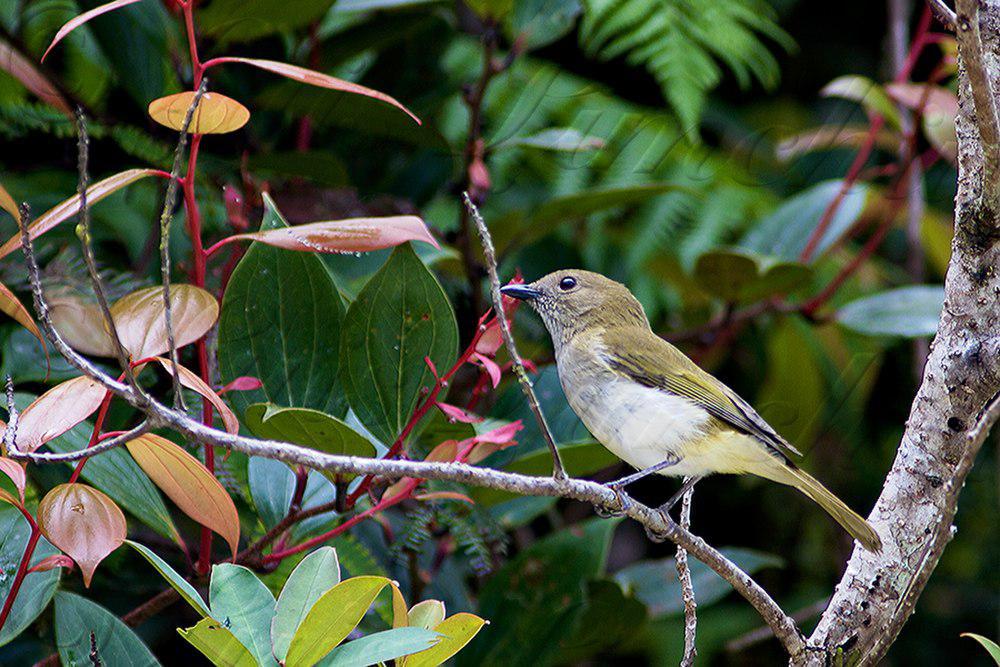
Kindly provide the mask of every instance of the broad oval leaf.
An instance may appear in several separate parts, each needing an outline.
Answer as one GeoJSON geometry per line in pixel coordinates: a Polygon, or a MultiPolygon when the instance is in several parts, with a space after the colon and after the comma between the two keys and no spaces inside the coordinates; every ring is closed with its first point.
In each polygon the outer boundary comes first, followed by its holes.
{"type": "Polygon", "coordinates": [[[835,318],[844,327],[869,336],[897,336],[907,338],[929,337],[936,333],[944,299],[943,286],[917,285],[893,289],[854,300],[840,309],[835,318]]]}
{"type": "Polygon", "coordinates": [[[50,313],[53,325],[64,341],[74,349],[86,354],[108,357],[115,356],[115,350],[113,342],[105,326],[100,308],[96,301],[87,299],[82,296],[65,291],[53,294],[49,297],[50,313]]]}
{"type": "Polygon", "coordinates": [[[779,261],[737,248],[722,248],[707,252],[699,256],[695,264],[693,277],[708,292],[728,302],[743,302],[754,301],[767,296],[786,293],[806,283],[812,273],[808,266],[797,263],[779,261]]]}
{"type": "Polygon", "coordinates": [[[210,584],[210,607],[214,618],[223,624],[251,653],[261,667],[278,666],[271,649],[270,629],[275,610],[275,600],[273,594],[254,573],[245,567],[228,563],[213,565],[210,584]]]}
{"type": "Polygon", "coordinates": [[[331,454],[372,457],[377,453],[374,445],[365,437],[337,418],[318,411],[304,408],[284,408],[270,404],[254,404],[247,408],[244,418],[246,426],[257,436],[262,438],[287,441],[331,454]]]}
{"type": "Polygon", "coordinates": [[[82,483],[68,483],[54,487],[40,502],[37,514],[38,525],[47,539],[72,558],[80,567],[85,585],[89,587],[95,569],[102,560],[124,542],[126,535],[126,520],[120,508],[103,492],[82,483]]]}
{"type": "Polygon", "coordinates": [[[201,620],[194,626],[184,629],[178,629],[179,634],[210,660],[215,665],[222,667],[258,667],[257,661],[245,646],[221,623],[213,618],[208,617],[201,620]]]}
{"type": "Polygon", "coordinates": [[[22,450],[32,452],[42,445],[61,435],[85,419],[99,407],[106,393],[105,387],[85,376],[80,376],[61,383],[50,389],[35,400],[23,410],[19,417],[16,433],[17,443],[22,450]]]}
{"type": "Polygon", "coordinates": [[[389,104],[401,110],[413,119],[417,124],[421,124],[421,120],[412,112],[394,98],[384,93],[341,79],[308,69],[277,61],[236,57],[226,57],[215,59],[212,63],[241,63],[253,66],[309,85],[361,95],[379,100],[389,104]]]}
{"type": "Polygon", "coordinates": [[[435,667],[443,663],[456,654],[472,640],[486,623],[484,619],[472,614],[463,612],[453,615],[435,626],[433,631],[443,636],[435,646],[422,652],[408,656],[401,663],[407,667],[435,667]]]}
{"type": "Polygon", "coordinates": [[[290,643],[285,663],[286,667],[304,667],[313,665],[344,640],[357,625],[380,592],[392,583],[387,578],[378,576],[358,576],[341,582],[322,595],[311,608],[299,626],[290,643]]]}
{"type": "MultiPolygon", "coordinates": [[[[162,171],[155,169],[131,169],[114,175],[97,182],[87,188],[87,204],[91,206],[116,191],[140,179],[155,175],[161,175],[162,171]]],[[[80,207],[79,195],[75,195],[43,213],[29,225],[29,235],[33,239],[53,228],[63,221],[77,214],[80,207]]],[[[5,257],[21,246],[21,235],[17,233],[7,240],[0,249],[0,258],[5,257]]]]}
{"type": "Polygon", "coordinates": [[[161,665],[137,634],[115,615],[103,607],[78,595],[64,591],[57,594],[55,600],[55,628],[57,649],[63,665],[83,665],[95,663],[91,657],[92,638],[98,649],[101,665],[128,665],[138,667],[151,667],[161,665]]]}
{"type": "Polygon", "coordinates": [[[316,667],[357,667],[361,665],[381,665],[391,660],[396,660],[397,665],[404,665],[405,656],[423,651],[436,645],[442,636],[436,632],[422,628],[410,627],[401,627],[374,633],[348,642],[337,647],[318,663],[316,667]]]}
{"type": "MultiPolygon", "coordinates": [[[[228,433],[236,435],[239,431],[239,423],[237,417],[219,395],[194,372],[179,363],[177,367],[180,378],[180,384],[196,392],[208,400],[218,412],[228,433]]],[[[173,374],[173,365],[171,361],[163,357],[155,357],[155,359],[168,373],[173,374]]]]}
{"type": "Polygon", "coordinates": [[[138,464],[161,490],[188,516],[222,536],[230,546],[234,555],[237,551],[240,533],[239,517],[234,503],[221,484],[201,462],[175,443],[155,434],[146,434],[128,442],[126,446],[138,464]]]}
{"type": "Polygon", "coordinates": [[[336,253],[364,252],[397,246],[408,241],[422,241],[440,248],[420,216],[390,216],[384,217],[355,218],[311,223],[230,236],[226,241],[241,239],[255,240],[273,246],[291,250],[336,253]]]}
{"type": "Polygon", "coordinates": [[[41,59],[43,62],[54,47],[71,32],[80,26],[94,18],[103,14],[139,1],[140,0],[115,0],[94,8],[79,15],[64,24],[58,31],[43,55],[41,59]]]}
{"type": "Polygon", "coordinates": [[[30,314],[24,306],[10,290],[0,282],[0,311],[7,314],[24,327],[36,337],[43,348],[47,350],[46,344],[39,329],[30,314]]]}
{"type": "MultiPolygon", "coordinates": [[[[219,134],[232,132],[241,128],[246,124],[250,116],[249,110],[239,102],[220,93],[206,92],[201,98],[193,114],[187,131],[191,134],[219,134]]],[[[187,113],[194,100],[195,92],[187,91],[163,97],[152,101],[148,107],[148,113],[153,120],[162,125],[176,131],[182,130],[187,113]]]]}
{"type": "MultiPolygon", "coordinates": [[[[158,355],[168,351],[168,344],[163,292],[163,287],[157,286],[137,290],[116,301],[110,308],[121,341],[135,360],[158,355]]],[[[218,302],[210,293],[192,285],[178,284],[170,286],[170,297],[174,338],[178,348],[197,340],[206,334],[214,324],[219,314],[218,302]]]]}
{"type": "MultiPolygon", "coordinates": [[[[59,569],[35,573],[25,578],[7,619],[0,631],[0,647],[16,638],[36,619],[47,606],[55,592],[61,573],[59,569]]],[[[10,568],[16,567],[23,555],[30,536],[30,526],[19,510],[12,506],[0,503],[0,561],[10,568]]],[[[59,553],[44,537],[38,541],[31,565],[36,565],[48,558],[59,553]]],[[[0,577],[0,600],[7,600],[14,578],[10,570],[5,570],[6,576],[0,577]]]]}
{"type": "Polygon", "coordinates": [[[445,369],[454,361],[458,341],[457,326],[451,305],[438,282],[407,244],[397,248],[383,267],[369,280],[347,312],[341,344],[341,356],[344,360],[340,375],[347,398],[362,424],[383,442],[392,442],[405,425],[420,397],[420,389],[432,383],[433,377],[425,361],[428,357],[438,369],[445,369]]]}
{"type": "Polygon", "coordinates": [[[318,549],[307,556],[295,567],[281,591],[276,604],[274,617],[271,623],[270,634],[274,654],[281,662],[286,658],[291,640],[302,621],[318,599],[329,590],[340,583],[340,568],[335,548],[326,546],[318,549]]]}
{"type": "MultiPolygon", "coordinates": [[[[311,408],[340,417],[347,413],[347,405],[339,382],[340,344],[344,307],[336,286],[320,258],[310,253],[292,253],[255,242],[234,270],[225,293],[219,325],[219,369],[224,383],[241,376],[257,377],[262,383],[262,389],[234,393],[230,397],[231,403],[240,413],[253,403],[270,402],[280,405],[311,408]]],[[[262,229],[288,226],[270,197],[264,194],[265,211],[262,229]]]]}
{"type": "Polygon", "coordinates": [[[409,611],[407,617],[409,626],[432,629],[444,620],[446,613],[445,604],[439,600],[426,600],[414,605],[409,611]]]}
{"type": "Polygon", "coordinates": [[[151,550],[141,544],[130,540],[124,542],[137,551],[152,565],[189,605],[204,617],[211,617],[211,612],[195,588],[175,571],[172,567],[151,550]]]}

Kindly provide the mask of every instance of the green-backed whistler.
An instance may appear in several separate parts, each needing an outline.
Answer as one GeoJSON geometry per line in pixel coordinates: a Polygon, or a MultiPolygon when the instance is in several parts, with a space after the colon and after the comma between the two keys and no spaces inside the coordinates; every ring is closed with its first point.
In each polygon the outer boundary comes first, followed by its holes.
{"type": "MultiPolygon", "coordinates": [[[[625,286],[598,274],[581,270],[560,270],[529,284],[507,285],[501,290],[505,295],[527,301],[541,317],[553,340],[559,377],[569,403],[593,435],[614,454],[640,471],[611,484],[617,490],[649,473],[690,477],[688,484],[710,473],[748,473],[794,487],[816,502],[868,550],[879,551],[882,543],[871,525],[791,460],[800,453],[776,432],[743,398],[699,367],[676,348],[653,333],[640,303],[625,286]]],[[[679,494],[663,507],[668,509],[679,494]]]]}

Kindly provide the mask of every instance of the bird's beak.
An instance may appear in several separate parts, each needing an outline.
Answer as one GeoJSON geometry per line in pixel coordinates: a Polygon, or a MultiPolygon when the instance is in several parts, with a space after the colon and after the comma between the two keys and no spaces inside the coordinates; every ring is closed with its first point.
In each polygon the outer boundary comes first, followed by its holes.
{"type": "Polygon", "coordinates": [[[521,300],[530,301],[540,296],[541,292],[537,289],[527,284],[510,284],[500,288],[501,293],[507,296],[521,300]]]}

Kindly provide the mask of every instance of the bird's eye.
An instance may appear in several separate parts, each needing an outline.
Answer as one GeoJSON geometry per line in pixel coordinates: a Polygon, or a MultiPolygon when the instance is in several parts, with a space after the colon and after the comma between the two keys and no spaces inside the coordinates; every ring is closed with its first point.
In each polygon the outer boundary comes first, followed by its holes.
{"type": "Polygon", "coordinates": [[[577,283],[576,279],[572,277],[565,277],[560,281],[559,286],[563,291],[568,291],[575,287],[577,283]]]}

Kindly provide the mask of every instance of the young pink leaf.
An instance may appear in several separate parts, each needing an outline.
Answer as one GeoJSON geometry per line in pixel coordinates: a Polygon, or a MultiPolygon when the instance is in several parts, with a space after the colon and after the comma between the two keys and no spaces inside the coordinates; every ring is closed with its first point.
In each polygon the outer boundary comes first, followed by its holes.
{"type": "MultiPolygon", "coordinates": [[[[168,350],[165,312],[162,286],[156,286],[132,292],[115,302],[110,309],[122,343],[136,360],[162,354],[168,350]]],[[[203,289],[187,284],[171,285],[170,294],[172,313],[172,321],[175,343],[178,348],[197,340],[210,330],[218,317],[219,307],[215,297],[203,289]]]]}
{"type": "Polygon", "coordinates": [[[480,435],[475,436],[475,440],[480,443],[505,444],[514,442],[514,437],[516,433],[524,428],[521,420],[517,420],[480,435]]]}
{"type": "Polygon", "coordinates": [[[290,250],[332,253],[364,252],[397,246],[408,241],[422,241],[439,248],[438,243],[433,237],[421,218],[414,216],[391,216],[385,217],[358,218],[319,222],[235,235],[227,238],[219,245],[241,239],[260,241],[265,244],[290,250]]]}
{"type": "Polygon", "coordinates": [[[476,344],[475,349],[477,353],[493,357],[503,343],[502,335],[498,320],[494,319],[480,337],[476,344]]]}
{"type": "Polygon", "coordinates": [[[423,501],[440,500],[456,500],[473,505],[476,503],[468,496],[457,492],[447,491],[438,491],[414,495],[415,499],[423,501]]]}
{"type": "Polygon", "coordinates": [[[72,118],[72,112],[69,105],[57,89],[34,65],[30,60],[18,52],[4,40],[0,39],[0,69],[7,72],[21,83],[33,94],[47,104],[55,108],[67,116],[72,118]]]}
{"type": "Polygon", "coordinates": [[[232,499],[212,473],[197,459],[175,443],[155,434],[147,434],[126,443],[127,448],[137,463],[159,488],[189,517],[219,534],[227,541],[234,555],[237,551],[240,533],[239,517],[232,499]]]}
{"type": "MultiPolygon", "coordinates": [[[[116,191],[142,178],[161,174],[160,170],[154,169],[132,169],[114,175],[93,184],[87,188],[87,198],[88,206],[96,203],[116,191]]],[[[80,207],[79,195],[74,195],[41,215],[29,227],[29,235],[33,239],[53,228],[63,221],[77,214],[80,207]]],[[[20,233],[16,233],[0,247],[0,258],[4,257],[20,247],[21,243],[20,233]]]]}
{"type": "Polygon", "coordinates": [[[311,70],[293,65],[276,61],[236,57],[222,57],[210,61],[207,65],[227,63],[242,63],[266,70],[306,84],[365,96],[383,101],[401,110],[411,117],[417,124],[421,124],[421,120],[412,112],[394,98],[384,93],[344,80],[311,70]]]}
{"type": "Polygon", "coordinates": [[[66,23],[61,27],[46,50],[41,59],[43,61],[54,47],[71,32],[83,24],[100,15],[139,1],[137,0],[115,0],[112,2],[106,3],[77,16],[66,23]]]}
{"type": "Polygon", "coordinates": [[[47,354],[47,348],[43,337],[36,324],[27,310],[10,290],[0,282],[0,310],[10,316],[16,321],[23,326],[36,337],[47,354]]]}
{"type": "Polygon", "coordinates": [[[251,391],[262,388],[262,383],[259,378],[247,376],[239,376],[222,387],[218,392],[220,395],[232,391],[251,391]]]}
{"type": "Polygon", "coordinates": [[[126,521],[121,509],[103,492],[82,483],[69,483],[56,486],[40,502],[37,514],[37,522],[44,536],[57,547],[68,555],[80,566],[85,585],[89,587],[94,571],[99,563],[124,542],[126,535],[126,521]]]}
{"type": "Polygon", "coordinates": [[[105,395],[105,388],[84,375],[61,383],[50,389],[34,401],[20,414],[16,432],[16,441],[19,449],[32,452],[45,443],[64,433],[85,419],[99,407],[105,395]]]}
{"type": "Polygon", "coordinates": [[[472,357],[478,361],[490,377],[492,385],[494,389],[498,386],[502,376],[502,371],[499,365],[492,359],[482,354],[476,353],[472,357]]]}
{"type": "Polygon", "coordinates": [[[452,422],[473,423],[483,422],[483,417],[474,414],[456,406],[441,402],[437,402],[436,405],[452,422]]]}
{"type": "Polygon", "coordinates": [[[74,565],[74,561],[69,557],[63,554],[55,554],[43,559],[29,569],[28,572],[41,572],[59,568],[73,569],[74,565]]]}
{"type": "MultiPolygon", "coordinates": [[[[226,403],[222,400],[220,396],[195,373],[182,365],[177,365],[181,384],[209,400],[219,413],[227,431],[232,434],[239,434],[239,424],[236,416],[226,403]]],[[[173,366],[170,360],[163,357],[154,357],[166,371],[172,375],[173,371],[173,366]]]]}
{"type": "Polygon", "coordinates": [[[24,464],[5,457],[0,457],[0,472],[8,477],[13,483],[19,494],[21,502],[23,505],[26,481],[26,477],[24,464]]]}

